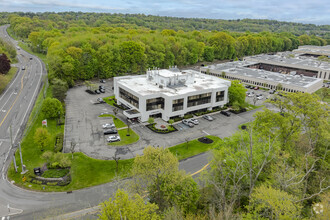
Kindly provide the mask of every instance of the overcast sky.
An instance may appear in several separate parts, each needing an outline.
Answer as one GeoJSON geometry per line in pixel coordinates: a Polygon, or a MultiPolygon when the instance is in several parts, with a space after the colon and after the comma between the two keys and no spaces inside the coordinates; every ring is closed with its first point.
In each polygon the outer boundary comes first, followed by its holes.
{"type": "Polygon", "coordinates": [[[318,24],[330,24],[330,0],[156,0],[65,0],[0,0],[0,11],[8,11],[41,12],[50,11],[54,12],[69,11],[96,12],[121,13],[140,13],[164,16],[189,17],[227,19],[240,19],[244,18],[267,19],[273,19],[283,21],[287,21],[318,24]]]}

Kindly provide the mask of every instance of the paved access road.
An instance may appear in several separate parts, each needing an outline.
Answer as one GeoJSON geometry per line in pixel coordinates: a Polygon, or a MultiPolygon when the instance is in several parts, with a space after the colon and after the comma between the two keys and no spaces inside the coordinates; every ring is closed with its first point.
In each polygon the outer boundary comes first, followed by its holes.
{"type": "MultiPolygon", "coordinates": [[[[18,63],[13,65],[19,68],[15,77],[0,96],[0,175],[0,211],[5,206],[7,207],[6,199],[3,198],[2,192],[7,192],[7,188],[4,184],[5,180],[5,171],[11,161],[14,150],[11,145],[11,135],[13,141],[15,144],[19,141],[29,116],[30,112],[32,109],[39,90],[41,88],[42,78],[46,73],[43,63],[36,57],[20,49],[17,52],[18,63]]],[[[0,26],[0,38],[12,43],[16,48],[18,43],[8,36],[6,30],[8,25],[0,26]]]]}

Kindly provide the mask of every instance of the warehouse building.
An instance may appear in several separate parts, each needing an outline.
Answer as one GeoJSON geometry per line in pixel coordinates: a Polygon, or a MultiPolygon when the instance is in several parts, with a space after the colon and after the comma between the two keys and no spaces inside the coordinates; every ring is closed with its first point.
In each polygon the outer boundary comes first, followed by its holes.
{"type": "Polygon", "coordinates": [[[253,68],[274,72],[282,73],[287,74],[294,72],[299,75],[303,75],[306,76],[319,78],[327,80],[330,80],[330,64],[327,62],[321,62],[314,58],[304,57],[300,56],[296,56],[292,54],[288,55],[287,51],[284,53],[277,53],[276,55],[272,55],[262,54],[254,56],[249,57],[245,57],[244,60],[253,62],[253,68]]]}
{"type": "Polygon", "coordinates": [[[326,56],[330,58],[330,45],[324,46],[317,46],[309,45],[305,45],[303,46],[299,46],[298,49],[293,50],[293,53],[297,54],[300,56],[306,56],[313,57],[326,56]]]}
{"type": "Polygon", "coordinates": [[[206,66],[201,68],[201,72],[211,75],[229,79],[234,80],[239,80],[245,83],[253,85],[260,87],[272,89],[281,89],[288,92],[297,92],[312,93],[316,91],[322,87],[323,81],[324,80],[313,77],[305,76],[294,71],[289,72],[286,74],[271,71],[264,69],[260,69],[260,62],[246,61],[238,61],[214,65],[206,66]]]}
{"type": "Polygon", "coordinates": [[[157,69],[149,70],[145,75],[114,77],[114,92],[117,100],[117,104],[126,106],[130,109],[123,112],[128,119],[137,118],[143,122],[147,121],[149,117],[159,117],[166,121],[171,118],[179,116],[182,117],[184,114],[201,110],[210,110],[216,107],[223,107],[228,101],[228,88],[232,85],[230,81],[191,70],[187,70],[181,71],[176,68],[158,70],[157,69]]]}

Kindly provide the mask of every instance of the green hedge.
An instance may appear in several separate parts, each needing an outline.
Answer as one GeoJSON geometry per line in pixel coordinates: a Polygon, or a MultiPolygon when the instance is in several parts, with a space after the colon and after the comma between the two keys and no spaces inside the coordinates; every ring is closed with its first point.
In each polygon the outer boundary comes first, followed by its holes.
{"type": "Polygon", "coordinates": [[[55,142],[54,151],[55,153],[58,152],[62,151],[63,147],[64,134],[62,133],[58,133],[55,138],[55,142]]]}

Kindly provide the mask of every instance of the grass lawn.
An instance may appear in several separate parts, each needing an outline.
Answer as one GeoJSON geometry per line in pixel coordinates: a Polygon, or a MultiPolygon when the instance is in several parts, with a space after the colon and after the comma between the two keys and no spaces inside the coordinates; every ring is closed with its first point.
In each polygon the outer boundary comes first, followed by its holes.
{"type": "Polygon", "coordinates": [[[325,94],[323,101],[329,103],[330,103],[330,96],[329,92],[330,94],[330,89],[328,88],[322,88],[318,90],[314,93],[317,94],[321,99],[321,91],[323,91],[321,90],[328,91],[327,94],[326,96],[325,94]]]}
{"type": "Polygon", "coordinates": [[[122,121],[118,118],[117,119],[114,115],[110,114],[104,114],[102,115],[97,116],[100,117],[112,117],[113,119],[113,121],[117,129],[125,127],[127,127],[127,125],[122,121]]]}
{"type": "Polygon", "coordinates": [[[216,147],[220,143],[221,139],[219,137],[215,136],[205,136],[213,140],[214,142],[210,144],[205,144],[200,142],[196,139],[191,141],[190,140],[187,147],[187,143],[183,143],[169,148],[169,149],[173,154],[177,156],[178,160],[182,160],[202,153],[212,149],[216,147]]]}
{"type": "Polygon", "coordinates": [[[131,129],[130,130],[130,136],[126,136],[127,132],[127,129],[122,129],[117,131],[121,139],[121,141],[109,143],[108,145],[115,146],[119,146],[131,144],[138,141],[139,140],[139,136],[131,129]]]}
{"type": "Polygon", "coordinates": [[[6,87],[11,81],[15,75],[18,69],[17,67],[11,67],[11,68],[8,73],[4,75],[2,74],[0,74],[0,95],[6,87]]]}
{"type": "Polygon", "coordinates": [[[115,107],[114,105],[115,101],[114,100],[115,96],[108,96],[110,97],[106,97],[102,99],[108,104],[115,107]],[[113,99],[110,101],[109,98],[113,99]]]}

